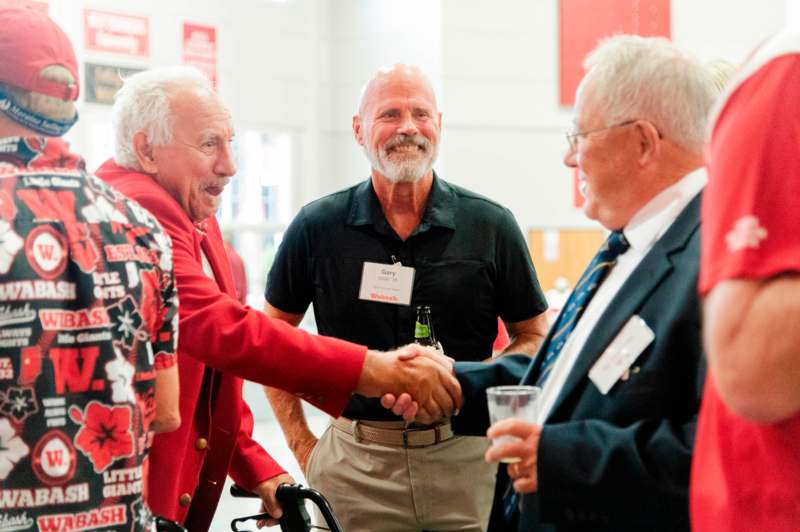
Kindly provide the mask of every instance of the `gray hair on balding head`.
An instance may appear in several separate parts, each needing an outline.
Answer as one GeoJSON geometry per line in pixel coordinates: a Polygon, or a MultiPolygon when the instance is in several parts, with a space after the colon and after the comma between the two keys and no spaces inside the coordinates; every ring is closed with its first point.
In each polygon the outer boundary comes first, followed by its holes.
{"type": "Polygon", "coordinates": [[[112,110],[112,122],[115,132],[115,161],[121,167],[142,171],[134,150],[133,139],[137,132],[144,132],[149,143],[154,146],[163,146],[172,142],[174,119],[170,104],[170,96],[177,90],[183,88],[196,88],[213,90],[211,82],[199,69],[187,66],[171,66],[152,69],[137,73],[123,80],[123,87],[117,92],[112,110]]]}
{"type": "Polygon", "coordinates": [[[702,153],[708,116],[719,91],[706,68],[699,61],[664,38],[620,35],[603,40],[587,57],[584,64],[588,72],[582,84],[591,87],[591,97],[596,109],[610,125],[628,120],[643,119],[652,122],[662,135],[694,153],[702,153]]]}

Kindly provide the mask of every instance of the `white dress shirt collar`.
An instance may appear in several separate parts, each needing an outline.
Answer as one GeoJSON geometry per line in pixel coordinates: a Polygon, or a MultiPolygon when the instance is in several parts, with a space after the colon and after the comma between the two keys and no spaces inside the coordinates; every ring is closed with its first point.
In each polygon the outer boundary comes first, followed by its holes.
{"type": "Polygon", "coordinates": [[[705,168],[701,167],[668,187],[655,196],[636,213],[625,227],[623,233],[633,249],[642,252],[650,249],[655,242],[659,239],[683,209],[706,184],[707,178],[705,168]]]}
{"type": "Polygon", "coordinates": [[[604,313],[625,282],[658,240],[669,228],[685,207],[706,184],[706,171],[702,168],[685,176],[653,198],[634,215],[622,231],[632,246],[618,257],[617,262],[600,285],[569,336],[544,386],[540,399],[539,422],[543,424],[549,416],[577,359],[594,328],[602,325],[600,321],[604,313]]]}

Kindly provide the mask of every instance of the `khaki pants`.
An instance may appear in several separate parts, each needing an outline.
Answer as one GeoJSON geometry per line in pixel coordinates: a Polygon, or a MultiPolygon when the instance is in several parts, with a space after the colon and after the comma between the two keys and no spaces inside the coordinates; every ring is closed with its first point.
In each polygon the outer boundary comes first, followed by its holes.
{"type": "MultiPolygon", "coordinates": [[[[487,464],[482,456],[490,444],[487,439],[475,437],[457,437],[432,446],[408,449],[358,441],[352,436],[330,425],[312,452],[307,466],[306,477],[310,485],[325,495],[346,532],[414,532],[455,531],[486,532],[494,493],[496,464],[487,464]]],[[[318,514],[317,523],[323,524],[318,514]]]]}

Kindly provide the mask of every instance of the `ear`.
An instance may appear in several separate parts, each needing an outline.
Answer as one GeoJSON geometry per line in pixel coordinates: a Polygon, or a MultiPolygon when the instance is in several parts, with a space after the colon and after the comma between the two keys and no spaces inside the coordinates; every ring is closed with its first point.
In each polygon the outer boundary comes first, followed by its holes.
{"type": "Polygon", "coordinates": [[[359,115],[354,115],[352,119],[352,126],[354,137],[360,146],[364,146],[363,129],[361,119],[359,115]]]}
{"type": "Polygon", "coordinates": [[[140,130],[133,136],[133,149],[139,163],[145,173],[152,174],[157,174],[158,166],[153,153],[153,146],[149,144],[146,134],[140,130]]]}
{"type": "Polygon", "coordinates": [[[437,112],[437,126],[440,131],[441,131],[442,121],[442,114],[441,112],[437,112]]]}
{"type": "Polygon", "coordinates": [[[640,165],[644,166],[650,163],[659,157],[661,152],[661,137],[659,132],[653,124],[646,120],[638,120],[635,125],[635,131],[638,138],[639,152],[638,160],[640,165]]]}

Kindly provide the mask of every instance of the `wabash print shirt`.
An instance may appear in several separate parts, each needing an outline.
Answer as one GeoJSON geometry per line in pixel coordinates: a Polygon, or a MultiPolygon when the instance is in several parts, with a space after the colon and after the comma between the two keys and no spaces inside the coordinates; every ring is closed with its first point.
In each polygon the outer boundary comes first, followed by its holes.
{"type": "Polygon", "coordinates": [[[177,301],[169,239],[151,214],[84,170],[83,160],[69,153],[61,140],[37,138],[0,138],[0,529],[55,531],[98,529],[120,531],[146,530],[150,519],[143,492],[146,483],[144,463],[152,437],[149,427],[155,413],[154,388],[156,370],[174,365],[177,339],[177,301]]]}

